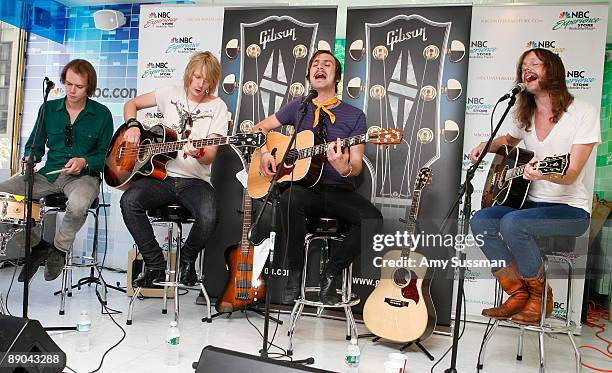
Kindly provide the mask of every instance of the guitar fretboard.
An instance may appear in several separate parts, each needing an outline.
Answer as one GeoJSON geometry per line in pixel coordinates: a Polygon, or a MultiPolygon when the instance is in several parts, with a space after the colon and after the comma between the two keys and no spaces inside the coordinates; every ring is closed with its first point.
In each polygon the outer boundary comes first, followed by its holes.
{"type": "MultiPolygon", "coordinates": [[[[328,143],[327,142],[307,148],[296,150],[292,150],[288,157],[292,157],[291,161],[293,161],[312,157],[317,155],[326,154],[328,143]]],[[[363,134],[343,139],[340,141],[342,148],[348,147],[367,142],[368,138],[368,134],[363,134]]]]}
{"type": "MultiPolygon", "coordinates": [[[[183,146],[190,140],[182,140],[180,141],[148,144],[139,146],[139,152],[143,153],[156,154],[170,153],[182,150],[183,146]]],[[[195,148],[201,148],[206,146],[217,145],[225,145],[230,143],[231,137],[230,136],[226,137],[219,137],[203,139],[191,140],[192,143],[195,148]]]]}
{"type": "MultiPolygon", "coordinates": [[[[409,235],[413,235],[415,233],[420,201],[420,194],[421,190],[415,189],[412,195],[412,201],[410,209],[408,215],[407,227],[407,231],[409,235]]],[[[411,247],[404,247],[401,254],[402,258],[408,258],[411,251],[411,247]]]]}

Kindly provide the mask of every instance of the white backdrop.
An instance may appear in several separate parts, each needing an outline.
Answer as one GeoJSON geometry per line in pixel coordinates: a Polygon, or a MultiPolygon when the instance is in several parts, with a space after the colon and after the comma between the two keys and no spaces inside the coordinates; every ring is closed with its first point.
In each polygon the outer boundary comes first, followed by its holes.
{"type": "MultiPolygon", "coordinates": [[[[471,149],[479,143],[487,140],[490,134],[490,114],[497,99],[513,86],[517,61],[522,52],[528,49],[539,47],[550,49],[561,56],[568,74],[566,81],[570,92],[576,97],[589,102],[599,109],[601,101],[602,83],[608,9],[608,4],[580,5],[531,5],[477,6],[473,7],[464,145],[463,178],[469,163],[468,155],[471,149]]],[[[473,319],[485,319],[480,316],[482,308],[492,306],[495,283],[487,272],[489,268],[480,268],[475,271],[467,271],[465,289],[468,315],[473,319]]],[[[475,190],[472,200],[473,210],[479,209],[483,187],[492,156],[488,155],[473,181],[475,190]]],[[[572,319],[579,325],[584,282],[584,278],[577,278],[573,284],[572,319]]],[[[564,316],[566,312],[565,297],[566,285],[562,279],[552,282],[555,298],[554,315],[564,316]]],[[[586,176],[592,192],[596,151],[594,151],[587,166],[592,168],[593,172],[586,176]]],[[[511,112],[497,135],[505,134],[513,123],[511,112]]],[[[574,258],[576,268],[586,268],[586,255],[579,255],[574,258]]],[[[468,248],[468,258],[485,258],[477,248],[468,248]]],[[[505,103],[498,106],[494,120],[495,125],[506,107],[505,103]]],[[[582,237],[577,244],[584,248],[580,251],[585,253],[586,237],[582,237]]]]}
{"type": "MultiPolygon", "coordinates": [[[[138,75],[137,89],[139,94],[147,93],[159,87],[170,85],[182,85],[184,69],[192,53],[198,51],[210,51],[220,60],[224,7],[158,4],[160,5],[141,5],[139,32],[138,75]]],[[[117,207],[110,212],[109,227],[109,247],[117,250],[114,254],[107,257],[107,265],[125,269],[128,251],[134,243],[124,224],[119,207],[119,202],[122,192],[112,188],[111,205],[117,207]]],[[[138,112],[138,119],[147,126],[164,122],[156,107],[138,112]]],[[[165,227],[154,227],[160,244],[165,245],[164,239],[167,233],[165,227]]],[[[183,237],[187,235],[190,226],[186,225],[183,237]]]]}

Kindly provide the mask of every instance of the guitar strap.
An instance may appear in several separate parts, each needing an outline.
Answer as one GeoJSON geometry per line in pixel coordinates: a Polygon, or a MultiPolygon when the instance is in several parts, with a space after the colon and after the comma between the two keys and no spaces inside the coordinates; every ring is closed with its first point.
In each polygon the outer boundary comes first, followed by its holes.
{"type": "Polygon", "coordinates": [[[318,124],[316,127],[318,127],[318,135],[323,141],[327,142],[327,137],[326,120],[327,114],[323,111],[320,112],[318,124]]]}

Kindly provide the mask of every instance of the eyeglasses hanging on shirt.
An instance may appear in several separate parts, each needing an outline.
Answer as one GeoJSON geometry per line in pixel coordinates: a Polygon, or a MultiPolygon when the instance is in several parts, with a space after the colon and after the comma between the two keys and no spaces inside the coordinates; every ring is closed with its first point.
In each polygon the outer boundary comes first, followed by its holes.
{"type": "Polygon", "coordinates": [[[65,138],[64,137],[66,147],[72,147],[73,143],[73,124],[69,123],[65,126],[64,132],[65,138]]]}

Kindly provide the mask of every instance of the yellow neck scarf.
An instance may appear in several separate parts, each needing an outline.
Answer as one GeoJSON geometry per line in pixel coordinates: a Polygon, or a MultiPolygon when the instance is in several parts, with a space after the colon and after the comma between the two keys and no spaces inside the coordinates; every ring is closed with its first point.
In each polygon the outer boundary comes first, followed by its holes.
{"type": "Polygon", "coordinates": [[[327,100],[322,103],[318,103],[317,101],[313,100],[313,104],[317,107],[314,113],[314,119],[313,128],[317,126],[319,122],[320,111],[323,110],[329,117],[332,124],[334,124],[336,119],[334,114],[327,107],[333,106],[339,103],[339,100],[335,95],[327,100]]]}

